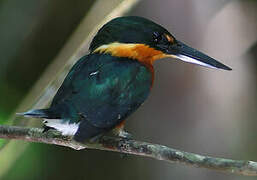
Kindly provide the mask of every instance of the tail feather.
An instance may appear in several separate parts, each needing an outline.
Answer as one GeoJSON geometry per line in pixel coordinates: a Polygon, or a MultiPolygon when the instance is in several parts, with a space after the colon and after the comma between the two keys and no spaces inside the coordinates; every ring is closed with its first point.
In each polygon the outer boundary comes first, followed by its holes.
{"type": "Polygon", "coordinates": [[[33,109],[26,112],[22,113],[17,113],[15,114],[20,115],[26,117],[38,118],[53,119],[57,119],[61,117],[59,117],[53,112],[49,109],[33,109]]]}

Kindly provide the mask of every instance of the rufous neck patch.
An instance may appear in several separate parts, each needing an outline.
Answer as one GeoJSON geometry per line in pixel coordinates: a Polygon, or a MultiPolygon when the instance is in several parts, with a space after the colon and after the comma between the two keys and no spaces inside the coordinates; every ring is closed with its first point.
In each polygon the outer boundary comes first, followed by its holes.
{"type": "Polygon", "coordinates": [[[152,65],[152,63],[156,60],[167,57],[170,57],[171,55],[166,54],[161,51],[155,49],[150,47],[149,46],[144,44],[122,43],[115,42],[107,45],[103,45],[94,50],[93,54],[94,53],[108,53],[112,55],[112,56],[121,57],[125,57],[137,60],[138,61],[148,65],[152,65]]]}

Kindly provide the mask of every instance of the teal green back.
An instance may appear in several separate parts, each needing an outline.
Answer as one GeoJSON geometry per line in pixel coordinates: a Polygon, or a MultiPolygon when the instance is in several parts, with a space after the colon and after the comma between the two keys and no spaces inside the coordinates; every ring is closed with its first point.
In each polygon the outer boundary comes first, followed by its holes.
{"type": "Polygon", "coordinates": [[[71,70],[54,98],[52,103],[51,108],[58,112],[62,118],[73,122],[89,123],[94,126],[101,129],[106,130],[110,129],[117,125],[140,106],[148,96],[150,91],[152,80],[152,73],[143,65],[140,62],[126,58],[120,58],[105,54],[89,54],[78,61],[71,70]]]}

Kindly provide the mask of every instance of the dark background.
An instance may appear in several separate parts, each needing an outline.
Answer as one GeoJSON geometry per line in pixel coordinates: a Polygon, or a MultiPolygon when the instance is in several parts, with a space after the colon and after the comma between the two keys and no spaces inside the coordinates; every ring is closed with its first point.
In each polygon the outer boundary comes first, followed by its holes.
{"type": "MultiPolygon", "coordinates": [[[[232,1],[223,0],[217,1],[208,0],[204,1],[198,0],[193,1],[181,0],[143,0],[128,14],[142,16],[152,19],[165,27],[174,34],[176,38],[185,42],[191,46],[208,54],[233,68],[231,72],[209,69],[171,59],[161,60],[155,63],[155,70],[156,74],[154,87],[149,98],[138,111],[128,118],[127,129],[137,139],[162,144],[186,151],[207,155],[237,159],[248,159],[257,161],[257,117],[257,93],[256,89],[257,67],[257,2],[252,0],[232,1]]],[[[35,1],[1,0],[0,5],[0,103],[0,122],[5,124],[7,119],[15,110],[40,76],[56,56],[95,1],[75,0],[71,1],[67,0],[39,0],[35,1]]],[[[175,164],[134,156],[121,157],[119,153],[90,150],[75,151],[67,148],[50,145],[31,143],[25,151],[4,175],[0,176],[0,180],[29,179],[151,179],[205,179],[212,180],[257,179],[253,177],[245,177],[227,174],[175,164]]],[[[15,154],[20,149],[14,149],[9,155],[15,154]]],[[[0,175],[3,168],[7,164],[0,164],[0,175]]]]}

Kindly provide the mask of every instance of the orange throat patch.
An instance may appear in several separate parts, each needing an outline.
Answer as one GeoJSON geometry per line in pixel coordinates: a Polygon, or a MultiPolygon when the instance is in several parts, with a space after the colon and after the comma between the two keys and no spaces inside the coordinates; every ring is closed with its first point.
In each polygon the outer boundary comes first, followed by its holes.
{"type": "Polygon", "coordinates": [[[108,53],[112,55],[113,56],[120,57],[124,57],[133,59],[138,61],[148,66],[152,66],[153,62],[156,60],[167,57],[170,57],[170,55],[163,53],[163,52],[150,47],[148,45],[142,44],[132,44],[119,43],[115,42],[110,44],[101,46],[95,50],[94,49],[94,53],[108,53]]]}

